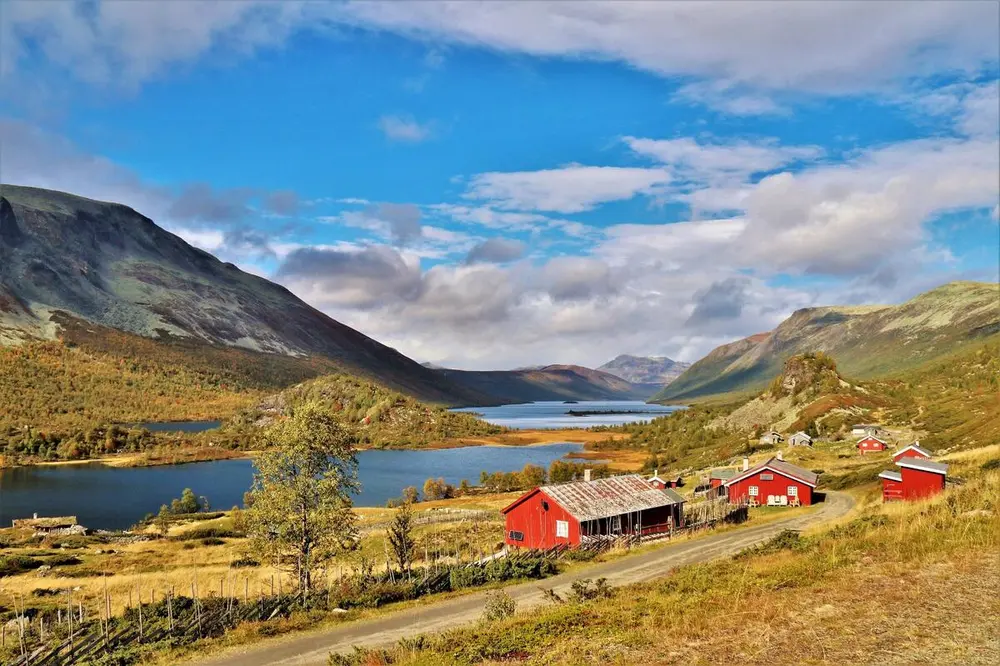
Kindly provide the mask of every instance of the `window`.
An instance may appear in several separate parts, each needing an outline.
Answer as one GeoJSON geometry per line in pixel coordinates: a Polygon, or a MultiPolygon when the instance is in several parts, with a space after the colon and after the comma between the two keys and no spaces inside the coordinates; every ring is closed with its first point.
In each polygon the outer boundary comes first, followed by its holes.
{"type": "Polygon", "coordinates": [[[520,531],[510,530],[508,534],[509,539],[513,541],[524,541],[524,533],[520,531]]]}
{"type": "Polygon", "coordinates": [[[753,497],[757,497],[758,495],[758,487],[756,486],[750,486],[748,490],[748,492],[749,496],[753,497]]]}
{"type": "Polygon", "coordinates": [[[569,538],[569,525],[568,521],[556,520],[556,538],[569,538]]]}
{"type": "Polygon", "coordinates": [[[549,506],[548,502],[543,500],[541,504],[544,511],[548,511],[549,510],[549,506]]]}
{"type": "Polygon", "coordinates": [[[762,473],[760,476],[761,480],[766,481],[774,480],[773,479],[773,474],[767,473],[762,473]]]}
{"type": "Polygon", "coordinates": [[[797,496],[797,486],[791,485],[787,487],[787,495],[792,497],[797,496]]]}

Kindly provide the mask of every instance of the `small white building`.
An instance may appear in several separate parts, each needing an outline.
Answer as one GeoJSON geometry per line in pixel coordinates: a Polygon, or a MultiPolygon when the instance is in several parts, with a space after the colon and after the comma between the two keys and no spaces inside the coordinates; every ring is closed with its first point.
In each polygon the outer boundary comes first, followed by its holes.
{"type": "Polygon", "coordinates": [[[807,433],[800,431],[791,436],[788,443],[792,446],[813,446],[813,440],[807,433]]]}
{"type": "Polygon", "coordinates": [[[761,435],[758,442],[762,445],[777,445],[784,441],[784,437],[779,433],[772,430],[761,435]]]}

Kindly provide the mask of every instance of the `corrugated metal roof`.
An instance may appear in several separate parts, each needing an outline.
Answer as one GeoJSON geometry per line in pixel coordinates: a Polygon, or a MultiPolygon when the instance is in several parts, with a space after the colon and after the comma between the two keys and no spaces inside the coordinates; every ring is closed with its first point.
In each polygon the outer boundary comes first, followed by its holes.
{"type": "Polygon", "coordinates": [[[901,474],[899,472],[891,471],[885,471],[881,473],[880,472],[879,477],[897,482],[901,482],[902,480],[901,474]]]}
{"type": "Polygon", "coordinates": [[[727,480],[731,478],[737,474],[737,470],[730,468],[720,468],[711,470],[710,475],[710,479],[714,479],[727,480]]]}
{"type": "Polygon", "coordinates": [[[896,464],[901,467],[906,467],[924,471],[942,474],[946,474],[948,469],[948,465],[934,461],[921,458],[907,457],[899,460],[896,464]]]}
{"type": "Polygon", "coordinates": [[[600,519],[627,513],[652,509],[684,502],[684,498],[670,489],[654,489],[641,475],[627,475],[586,481],[580,481],[554,485],[543,486],[539,489],[554,500],[576,519],[582,521],[600,519]]]}
{"type": "Polygon", "coordinates": [[[787,462],[779,460],[776,458],[772,458],[767,461],[739,474],[726,482],[727,486],[739,480],[755,474],[765,469],[769,469],[787,476],[804,482],[814,487],[816,486],[818,479],[818,475],[810,471],[787,462]]]}

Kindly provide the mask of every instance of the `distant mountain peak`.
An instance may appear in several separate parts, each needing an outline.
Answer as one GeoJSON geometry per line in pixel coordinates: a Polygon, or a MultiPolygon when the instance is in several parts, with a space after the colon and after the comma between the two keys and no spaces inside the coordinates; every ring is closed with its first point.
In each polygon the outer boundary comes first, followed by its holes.
{"type": "Polygon", "coordinates": [[[666,385],[673,381],[688,368],[689,364],[675,361],[666,356],[639,356],[627,354],[622,354],[596,369],[614,375],[632,383],[666,385]]]}

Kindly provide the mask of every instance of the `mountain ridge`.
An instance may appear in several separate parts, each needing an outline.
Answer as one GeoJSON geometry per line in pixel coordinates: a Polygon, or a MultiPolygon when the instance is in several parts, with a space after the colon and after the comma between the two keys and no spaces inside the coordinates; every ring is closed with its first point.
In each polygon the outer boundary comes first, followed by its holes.
{"type": "Polygon", "coordinates": [[[911,368],[1000,331],[1000,285],[994,283],[952,282],[933,289],[898,305],[817,307],[798,310],[772,331],[758,334],[717,347],[650,400],[657,402],[687,399],[731,392],[762,389],[789,357],[806,352],[824,352],[834,357],[841,372],[860,379],[878,377],[911,368]]]}
{"type": "Polygon", "coordinates": [[[667,385],[683,373],[691,364],[675,361],[666,356],[638,356],[626,354],[622,354],[609,361],[596,369],[612,374],[632,383],[667,385]]]}

